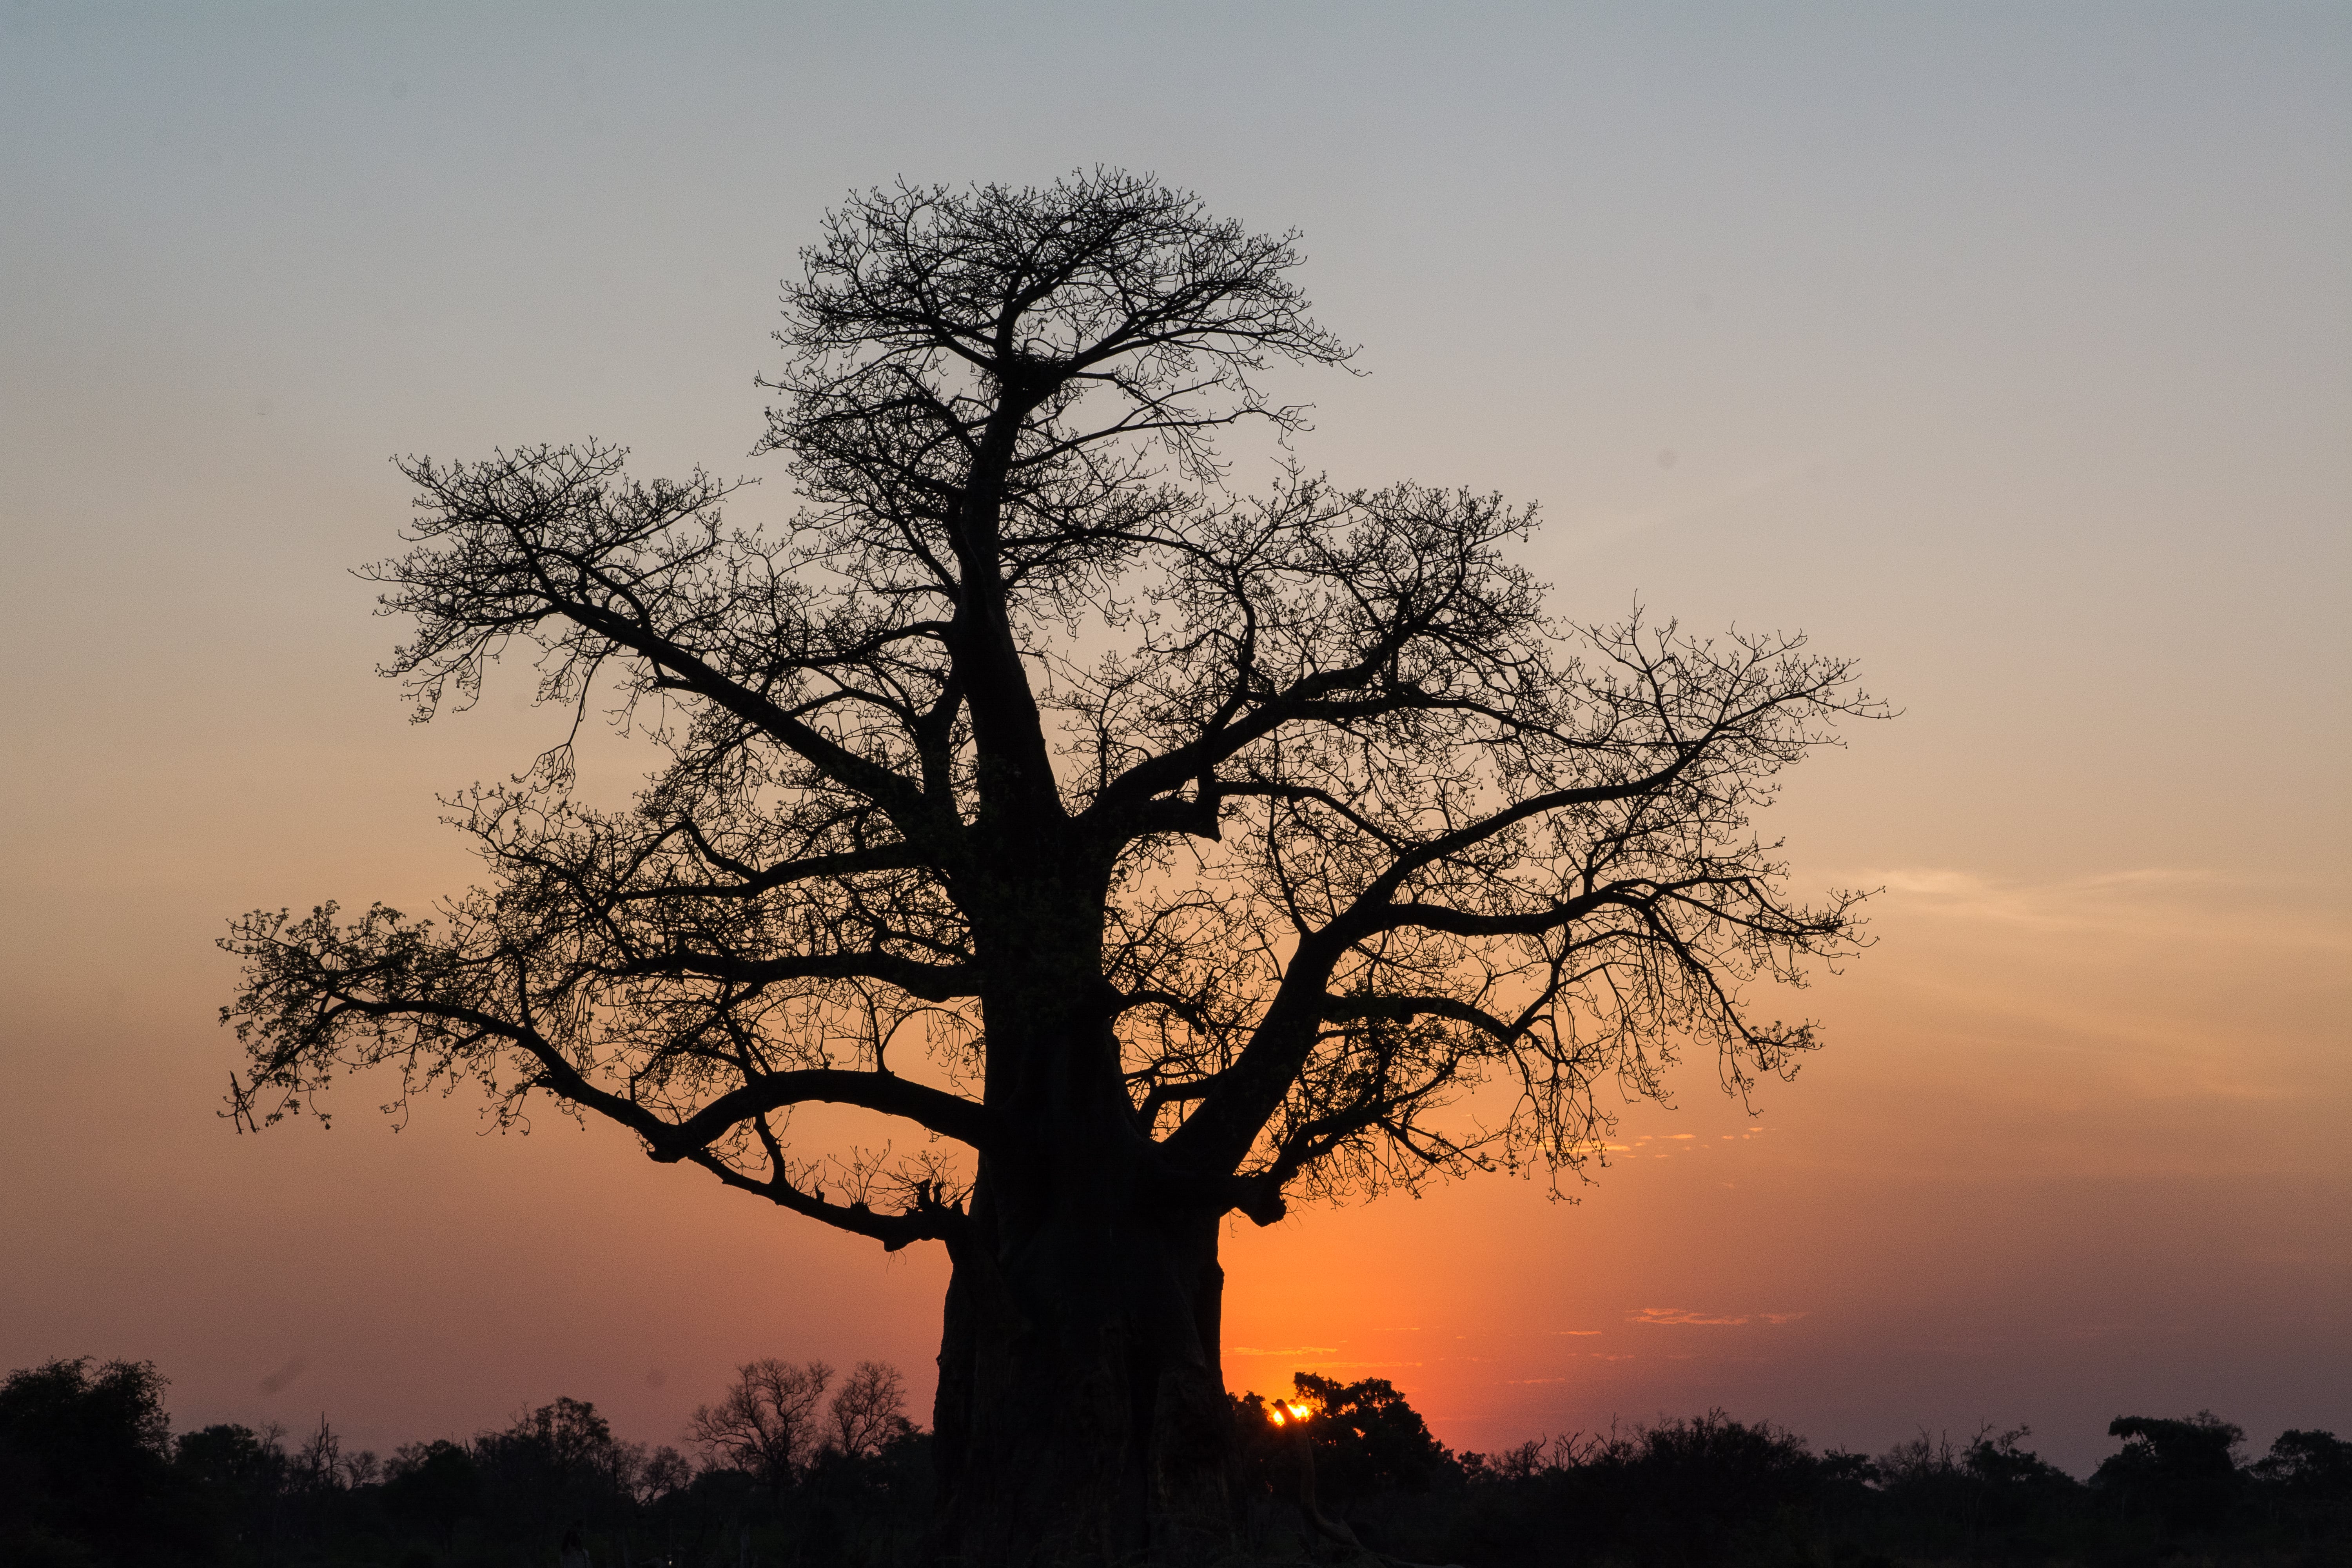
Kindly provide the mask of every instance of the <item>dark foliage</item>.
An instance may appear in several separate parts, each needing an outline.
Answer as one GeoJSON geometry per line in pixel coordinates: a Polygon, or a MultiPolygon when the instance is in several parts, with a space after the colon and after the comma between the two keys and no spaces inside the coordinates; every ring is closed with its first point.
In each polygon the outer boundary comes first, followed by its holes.
{"type": "Polygon", "coordinates": [[[1750,1426],[1713,1412],[1592,1438],[1576,1436],[1529,1445],[1499,1456],[1466,1455],[1460,1463],[1465,1485],[1463,1554],[1482,1562],[1596,1561],[1697,1564],[1727,1562],[1757,1552],[1774,1535],[1803,1521],[1832,1474],[1796,1436],[1766,1423],[1750,1426]]]}
{"type": "Polygon", "coordinates": [[[1853,1480],[1874,1489],[1875,1496],[1857,1491],[1847,1494],[1843,1512],[1848,1518],[1878,1521],[1902,1520],[1902,1540],[1915,1550],[2030,1557],[2061,1537],[2084,1507],[2084,1492],[2080,1483],[2020,1446],[2031,1429],[2020,1426],[1995,1435],[1988,1428],[1957,1449],[1948,1438],[1920,1435],[1872,1461],[1857,1461],[1853,1480]]]}
{"type": "MultiPolygon", "coordinates": [[[[2122,1444],[2086,1486],[2023,1447],[2028,1430],[1984,1431],[1964,1443],[1924,1434],[1877,1457],[1813,1451],[1793,1432],[1722,1413],[1527,1443],[1500,1454],[1449,1453],[1392,1384],[1376,1378],[1349,1383],[1301,1373],[1279,1404],[1251,1394],[1234,1400],[1248,1526],[1247,1563],[1368,1561],[1316,1536],[1299,1508],[1299,1460],[1311,1453],[1322,1510],[1389,1561],[1507,1568],[1924,1568],[1930,1564],[2320,1568],[2352,1563],[2352,1445],[2324,1430],[2287,1430],[2252,1464],[2235,1463],[2239,1429],[2210,1415],[2118,1418],[2110,1431],[2122,1444]]],[[[326,1422],[306,1438],[217,1424],[170,1439],[162,1378],[148,1363],[81,1360],[16,1372],[0,1390],[0,1565],[27,1568],[556,1568],[562,1542],[574,1540],[597,1568],[914,1568],[924,1557],[935,1484],[931,1438],[898,1414],[890,1368],[851,1380],[825,1413],[831,1436],[783,1483],[724,1464],[695,1471],[677,1451],[622,1441],[590,1403],[562,1398],[471,1440],[404,1444],[380,1468],[372,1455],[347,1456],[326,1422]]]]}
{"type": "Polygon", "coordinates": [[[2185,1419],[2119,1416],[2108,1426],[2109,1435],[2125,1439],[2123,1449],[2102,1463],[2090,1480],[2093,1489],[2112,1500],[2126,1518],[2152,1515],[2168,1529],[2208,1528],[2225,1519],[2239,1498],[2244,1480],[2234,1456],[2244,1436],[2242,1429],[2203,1411],[2185,1419]]]}
{"type": "MultiPolygon", "coordinates": [[[[1283,1407],[1307,1411],[1299,1426],[1313,1453],[1319,1495],[1326,1502],[1341,1503],[1393,1492],[1423,1494],[1447,1476],[1454,1461],[1401,1394],[1384,1378],[1345,1383],[1302,1372],[1294,1374],[1294,1393],[1283,1407]]],[[[1265,1495],[1277,1488],[1276,1475],[1283,1468],[1283,1445],[1295,1439],[1270,1417],[1270,1403],[1254,1393],[1234,1398],[1235,1417],[1241,1427],[1243,1460],[1253,1494],[1265,1495]]]]}
{"type": "Polygon", "coordinates": [[[162,1398],[166,1381],[148,1363],[77,1360],[15,1372],[0,1386],[0,1568],[469,1568],[475,1564],[554,1566],[561,1543],[575,1536],[597,1564],[879,1564],[914,1562],[933,1498],[929,1441],[898,1413],[898,1373],[877,1363],[862,1363],[828,1413],[834,1436],[783,1494],[733,1468],[694,1469],[676,1450],[619,1440],[592,1404],[562,1397],[466,1443],[444,1439],[404,1445],[382,1466],[372,1453],[348,1454],[328,1423],[296,1443],[281,1429],[215,1424],[172,1438],[162,1398]]]}
{"type": "Polygon", "coordinates": [[[2248,1468],[2248,1477],[2273,1525],[2297,1539],[2352,1541],[2352,1444],[2326,1431],[2291,1429],[2281,1434],[2265,1457],[2248,1468]]]}
{"type": "MultiPolygon", "coordinates": [[[[2352,1563],[2352,1446],[2326,1432],[2289,1431],[2254,1465],[2218,1471],[2211,1456],[2228,1459],[2238,1431],[2207,1415],[2177,1421],[2129,1417],[2115,1426],[2126,1446],[2087,1487],[2023,1447],[2029,1429],[1983,1430],[1964,1444],[1924,1434],[1874,1458],[1833,1449],[1815,1454],[1801,1436],[1768,1423],[1744,1424],[1719,1411],[1596,1435],[1538,1439],[1498,1454],[1447,1453],[1396,1390],[1381,1379],[1348,1385],[1301,1376],[1296,1404],[1307,1406],[1323,1504],[1372,1550],[1401,1561],[1472,1564],[1479,1568],[1892,1568],[1895,1564],[2352,1563]],[[2162,1489],[2169,1475],[2180,1499],[2135,1490],[2129,1510],[2122,1486],[2162,1489]]],[[[1305,1549],[1311,1535],[1296,1505],[1297,1487],[1268,1402],[1252,1394],[1234,1403],[1251,1481],[1253,1545],[1271,1561],[1305,1549]]]]}
{"type": "Polygon", "coordinates": [[[481,1512],[481,1482],[471,1450],[445,1438],[424,1444],[411,1444],[397,1450],[383,1486],[383,1503],[392,1519],[408,1529],[429,1537],[446,1552],[451,1550],[457,1523],[481,1512]]]}
{"type": "Polygon", "coordinates": [[[14,1563],[93,1563],[186,1557],[193,1546],[168,1460],[168,1419],[162,1403],[166,1382],[151,1363],[110,1362],[96,1367],[85,1357],[13,1372],[0,1386],[0,1559],[14,1563]]]}
{"type": "Polygon", "coordinates": [[[284,1517],[291,1486],[290,1461],[276,1431],[259,1434],[240,1425],[218,1424],[180,1436],[173,1447],[173,1466],[188,1500],[211,1540],[231,1548],[254,1548],[277,1538],[289,1523],[284,1517]]]}
{"type": "Polygon", "coordinates": [[[559,1536],[571,1527],[609,1531],[625,1523],[635,1506],[637,1476],[646,1460],[642,1446],[616,1443],[606,1422],[589,1403],[561,1398],[520,1418],[505,1431],[477,1437],[470,1454],[485,1514],[530,1537],[559,1536]]]}

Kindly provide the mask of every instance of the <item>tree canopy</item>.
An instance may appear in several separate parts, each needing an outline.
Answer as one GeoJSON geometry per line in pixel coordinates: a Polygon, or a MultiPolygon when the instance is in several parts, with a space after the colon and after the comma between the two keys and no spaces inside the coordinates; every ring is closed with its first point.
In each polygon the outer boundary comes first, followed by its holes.
{"type": "Polygon", "coordinates": [[[632,479],[615,447],[531,447],[473,462],[405,461],[419,491],[411,552],[370,570],[416,631],[392,663],[425,715],[476,696],[491,665],[518,644],[536,655],[540,699],[585,710],[605,692],[668,756],[628,809],[574,801],[565,752],[460,802],[491,881],[422,921],[385,909],[247,916],[228,941],[250,975],[229,1016],[253,1050],[247,1110],[278,1118],[346,1068],[391,1064],[411,1087],[468,1074],[512,1113],[541,1093],[630,1126],[658,1160],[689,1160],[799,1212],[897,1244],[940,1232],[963,1179],[932,1152],[888,1167],[855,1155],[829,1173],[794,1154],[779,1113],[820,1100],[866,1107],[978,1150],[1024,1135],[1005,1115],[1028,1090],[1002,1015],[1039,982],[1082,993],[1112,1024],[1129,1113],[1175,1177],[1231,1177],[1230,1202],[1265,1217],[1286,1188],[1369,1187],[1529,1152],[1572,1164],[1591,1150],[1601,1079],[1651,1094],[1681,1038],[1703,1041],[1734,1087],[1790,1065],[1811,1028],[1754,1018],[1740,987],[1853,943],[1853,896],[1795,903],[1748,816],[1835,717],[1873,710],[1847,665],[1781,635],[1689,638],[1669,624],[1560,625],[1517,554],[1535,515],[1492,496],[1407,484],[1350,490],[1292,468],[1257,498],[1223,489],[1210,436],[1240,419],[1300,425],[1261,384],[1270,365],[1346,361],[1290,281],[1296,236],[1255,237],[1147,177],[1097,173],[1035,190],[896,187],[831,215],[787,300],[786,362],[764,447],[786,454],[807,507],[781,530],[730,527],[725,481],[632,479]],[[1497,1072],[1519,1091],[1508,1118],[1475,1130],[1440,1121],[1441,1107],[1497,1072]],[[991,963],[990,934],[1071,941],[1084,971],[991,963]],[[1023,886],[1044,872],[1076,879],[1087,931],[1023,886]]]}

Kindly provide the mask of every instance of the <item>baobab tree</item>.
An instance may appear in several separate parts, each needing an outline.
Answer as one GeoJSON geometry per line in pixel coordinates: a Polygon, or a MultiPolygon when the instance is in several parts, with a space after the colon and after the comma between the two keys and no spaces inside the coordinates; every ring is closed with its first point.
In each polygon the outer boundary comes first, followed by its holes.
{"type": "Polygon", "coordinates": [[[534,652],[540,700],[583,714],[596,702],[659,751],[644,791],[624,810],[575,799],[565,750],[459,804],[488,879],[424,920],[384,908],[247,915],[226,942],[247,966],[229,1019],[250,1054],[231,1111],[248,1124],[300,1110],[340,1074],[378,1068],[414,1089],[472,1078],[508,1117],[541,1100],[626,1127],[649,1153],[887,1248],[938,1241],[951,1258],[934,1417],[941,1476],[940,1551],[975,1562],[1209,1552],[1227,1529],[1232,1430],[1218,1357],[1223,1216],[1273,1223],[1294,1198],[1370,1192],[1500,1165],[1579,1168],[1609,1124],[1604,1089],[1655,1096],[1678,1052],[1705,1052],[1733,1091],[1794,1067],[1811,1026],[1761,1021],[1748,993],[1855,944],[1853,895],[1801,903],[1749,815],[1840,717],[1874,711],[1844,663],[1783,636],[1686,637],[1669,624],[1566,625],[1517,558],[1534,512],[1466,489],[1343,488],[1288,465],[1260,496],[1235,494],[1214,439],[1231,426],[1303,429],[1266,377],[1349,360],[1295,284],[1296,235],[1256,235],[1151,178],[1098,170],[1039,188],[879,189],[830,214],[786,297],[764,450],[784,456],[803,509],[764,530],[722,521],[730,483],[630,478],[620,448],[593,444],[403,464],[417,492],[407,552],[368,570],[415,631],[391,662],[425,715],[471,700],[502,652],[534,652]],[[791,1113],[821,1101],[896,1122],[912,1155],[796,1143],[791,1113]]]}

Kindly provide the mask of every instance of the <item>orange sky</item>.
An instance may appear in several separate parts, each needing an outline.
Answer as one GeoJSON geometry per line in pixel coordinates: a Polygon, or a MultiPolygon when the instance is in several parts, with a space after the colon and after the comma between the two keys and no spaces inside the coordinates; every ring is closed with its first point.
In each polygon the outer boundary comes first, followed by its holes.
{"type": "MultiPolygon", "coordinates": [[[[483,1137],[470,1102],[425,1102],[395,1136],[355,1086],[337,1124],[237,1139],[214,1115],[236,1050],[211,1021],[232,972],[207,945],[231,912],[330,897],[423,907],[469,872],[433,795],[516,769],[551,733],[509,689],[467,718],[415,730],[371,668],[395,635],[343,569],[388,551],[405,498],[384,457],[595,435],[635,442],[646,469],[749,469],[777,277],[844,187],[893,177],[1036,179],[1096,160],[1151,168],[1252,224],[1307,230],[1307,289],[1372,374],[1318,381],[1303,459],[1347,482],[1470,483],[1545,504],[1538,563],[1567,611],[1600,618],[1641,600],[1693,626],[1802,626],[1907,711],[1795,772],[1780,817],[1801,886],[1879,883],[1876,950],[1805,994],[1831,1045],[1747,1120],[1691,1070],[1673,1110],[1629,1110],[1611,1165],[1572,1206],[1502,1179],[1233,1233],[1228,1381],[1269,1391],[1297,1367],[1393,1378],[1457,1447],[1719,1405],[1853,1447],[2029,1421],[2044,1455],[2085,1470],[2113,1415],[2212,1409],[2252,1430],[2352,1424],[2352,1058],[2346,1053],[2347,570],[2352,468],[2352,16],[2335,7],[1981,6],[1476,8],[1443,26],[1407,7],[1192,8],[1104,22],[1090,9],[685,10],[656,28],[614,10],[557,30],[526,7],[336,13],[29,4],[0,45],[0,505],[7,746],[0,769],[0,1056],[16,1106],[0,1152],[0,1366],[68,1353],[155,1358],[181,1422],[332,1419],[361,1446],[470,1431],[562,1393],[596,1400],[627,1435],[661,1442],[749,1356],[893,1359],[926,1385],[944,1264],[819,1232],[640,1157],[604,1130],[483,1137]]],[[[589,787],[625,789],[626,757],[608,754],[589,787]]],[[[740,515],[790,506],[776,472],[740,515]]]]}

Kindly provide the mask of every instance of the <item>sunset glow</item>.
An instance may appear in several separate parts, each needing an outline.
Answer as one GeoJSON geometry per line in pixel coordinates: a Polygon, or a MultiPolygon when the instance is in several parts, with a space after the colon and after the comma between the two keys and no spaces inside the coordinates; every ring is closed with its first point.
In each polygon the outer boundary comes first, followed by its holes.
{"type": "MultiPolygon", "coordinates": [[[[1563,618],[1802,632],[1899,710],[1794,765],[1761,826],[1801,898],[1870,889],[1868,950],[1754,994],[1760,1019],[1818,1020],[1822,1048],[1743,1095],[1694,1047],[1655,1105],[1611,1079],[1585,1171],[1517,1170],[1223,1223],[1223,1379],[1291,1426],[1293,1373],[1392,1381],[1447,1446],[1475,1451],[1716,1407],[1870,1454],[1917,1435],[2031,1424],[2042,1455],[2080,1476],[2113,1449],[2111,1417],[2214,1410],[2262,1445],[2287,1426],[2352,1432],[2352,868],[2344,781],[2352,765],[2352,12],[2340,7],[1344,8],[1215,6],[1085,19],[1065,7],[701,8],[682,23],[613,11],[89,7],[19,5],[0,59],[5,226],[8,725],[0,1052],[19,1098],[0,1156],[0,1371],[67,1355],[152,1359],[170,1379],[173,1426],[333,1422],[353,1449],[471,1434],[564,1394],[593,1401],[625,1437],[664,1444],[751,1358],[891,1363],[928,1426],[948,1259],[825,1231],[548,1109],[501,1133],[470,1090],[362,1079],[323,1098],[334,1116],[241,1135],[220,1115],[237,1044],[216,1022],[236,967],[212,944],[239,910],[382,902],[420,915],[482,877],[436,800],[517,774],[575,731],[520,656],[427,725],[373,671],[410,632],[350,570],[392,552],[410,497],[389,455],[466,456],[593,435],[633,444],[633,473],[750,475],[728,521],[773,525],[798,504],[782,460],[745,456],[760,435],[779,279],[845,190],[888,182],[1040,181],[1098,164],[1154,171],[1260,230],[1303,230],[1301,284],[1366,374],[1277,370],[1268,384],[1315,411],[1290,450],[1234,438],[1230,490],[1262,490],[1288,461],[1350,486],[1412,479],[1542,507],[1522,556],[1563,618]]],[[[575,739],[580,799],[625,807],[651,753],[586,705],[575,739]]],[[[826,1104],[799,1129],[907,1155],[920,1130],[826,1104]]],[[[1488,1081],[1452,1109],[1466,1128],[1509,1114],[1514,1085],[1488,1081]]],[[[905,1073],[945,1079],[919,1020],[891,1041],[905,1073]]]]}

